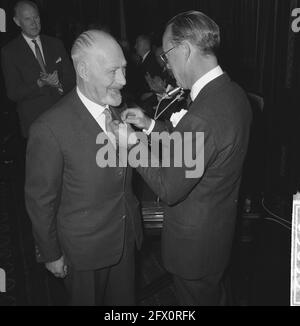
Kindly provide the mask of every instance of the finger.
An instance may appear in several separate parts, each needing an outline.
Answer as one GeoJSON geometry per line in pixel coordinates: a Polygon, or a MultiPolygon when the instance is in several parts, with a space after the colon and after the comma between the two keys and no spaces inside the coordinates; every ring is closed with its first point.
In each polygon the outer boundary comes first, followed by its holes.
{"type": "Polygon", "coordinates": [[[49,79],[50,84],[51,83],[55,83],[56,79],[55,76],[50,76],[49,79]]]}
{"type": "Polygon", "coordinates": [[[140,123],[140,119],[132,116],[128,116],[126,120],[124,121],[129,124],[133,124],[136,125],[140,123]]]}
{"type": "Polygon", "coordinates": [[[121,114],[121,119],[124,120],[125,120],[128,115],[134,115],[135,109],[128,109],[124,110],[121,114]]]}

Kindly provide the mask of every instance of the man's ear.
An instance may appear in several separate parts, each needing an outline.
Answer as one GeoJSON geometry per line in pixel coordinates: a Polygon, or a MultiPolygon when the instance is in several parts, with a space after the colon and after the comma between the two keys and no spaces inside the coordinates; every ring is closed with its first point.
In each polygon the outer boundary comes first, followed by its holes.
{"type": "Polygon", "coordinates": [[[77,66],[77,72],[81,78],[85,81],[88,81],[89,77],[89,72],[87,63],[84,61],[80,61],[77,66]]]}
{"type": "Polygon", "coordinates": [[[187,41],[183,41],[181,45],[183,49],[184,53],[184,57],[186,60],[187,61],[188,61],[191,55],[192,50],[191,48],[191,44],[187,41]]]}
{"type": "Polygon", "coordinates": [[[18,27],[20,27],[20,23],[18,18],[17,17],[13,17],[13,19],[15,23],[18,27]]]}

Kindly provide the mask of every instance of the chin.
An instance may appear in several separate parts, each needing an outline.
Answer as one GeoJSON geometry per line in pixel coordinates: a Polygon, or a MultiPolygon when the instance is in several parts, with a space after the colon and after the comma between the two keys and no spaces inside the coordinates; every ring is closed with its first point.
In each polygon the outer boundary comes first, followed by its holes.
{"type": "Polygon", "coordinates": [[[120,92],[111,92],[108,97],[107,105],[108,104],[112,106],[119,106],[122,102],[122,96],[120,92]]]}
{"type": "Polygon", "coordinates": [[[122,96],[120,95],[121,96],[117,96],[111,97],[110,96],[109,101],[107,101],[108,104],[112,106],[119,106],[122,102],[122,96]]]}

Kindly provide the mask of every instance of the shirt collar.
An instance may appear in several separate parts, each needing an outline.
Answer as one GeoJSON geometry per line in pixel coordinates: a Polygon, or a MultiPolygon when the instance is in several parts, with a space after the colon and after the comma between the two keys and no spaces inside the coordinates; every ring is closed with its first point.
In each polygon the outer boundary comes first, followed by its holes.
{"type": "Polygon", "coordinates": [[[33,40],[38,40],[36,41],[40,44],[41,43],[39,34],[37,37],[33,38],[31,38],[27,36],[23,33],[22,34],[22,35],[27,43],[31,46],[33,45],[32,39],[33,40]]]}
{"type": "Polygon", "coordinates": [[[146,52],[142,59],[142,61],[143,63],[150,52],[150,50],[147,52],[146,52]]]}
{"type": "Polygon", "coordinates": [[[80,99],[84,105],[88,110],[96,121],[102,113],[103,113],[106,108],[106,107],[100,105],[94,102],[89,99],[84,95],[82,93],[77,86],[76,90],[78,95],[80,99]]]}
{"type": "Polygon", "coordinates": [[[220,66],[217,66],[201,77],[195,82],[191,89],[190,96],[193,102],[195,99],[203,88],[210,82],[223,74],[223,71],[220,66]]]}

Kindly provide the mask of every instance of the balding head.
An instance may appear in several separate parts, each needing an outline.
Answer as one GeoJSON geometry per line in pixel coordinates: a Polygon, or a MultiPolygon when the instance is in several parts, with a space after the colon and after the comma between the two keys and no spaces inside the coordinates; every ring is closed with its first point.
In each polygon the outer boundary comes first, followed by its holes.
{"type": "Polygon", "coordinates": [[[29,7],[34,9],[38,14],[39,10],[37,6],[34,2],[30,1],[19,1],[19,3],[18,1],[14,7],[14,17],[17,17],[24,9],[29,7]]]}
{"type": "Polygon", "coordinates": [[[109,56],[112,51],[116,50],[119,46],[115,39],[109,34],[103,31],[97,30],[90,30],[81,34],[75,41],[71,51],[71,55],[74,62],[75,69],[78,63],[82,60],[87,60],[91,58],[95,57],[96,53],[101,55],[105,57],[109,56]]]}
{"type": "Polygon", "coordinates": [[[120,104],[121,100],[120,89],[126,84],[125,75],[126,60],[125,60],[122,49],[115,39],[109,34],[103,31],[97,30],[90,30],[81,34],[74,43],[71,53],[77,76],[77,83],[80,90],[91,100],[101,105],[106,104],[116,106],[120,104]]]}

